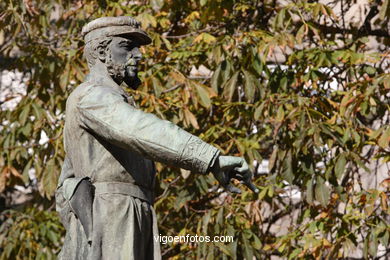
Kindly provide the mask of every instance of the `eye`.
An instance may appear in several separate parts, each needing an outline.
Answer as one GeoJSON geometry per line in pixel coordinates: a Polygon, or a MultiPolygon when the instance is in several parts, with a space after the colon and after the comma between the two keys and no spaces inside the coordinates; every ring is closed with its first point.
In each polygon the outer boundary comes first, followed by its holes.
{"type": "Polygon", "coordinates": [[[134,44],[128,43],[126,44],[121,45],[122,48],[127,50],[130,51],[135,47],[134,44]]]}
{"type": "Polygon", "coordinates": [[[129,41],[123,41],[119,43],[119,45],[120,47],[129,51],[131,51],[133,48],[138,47],[139,47],[139,44],[135,43],[137,42],[129,41]]]}
{"type": "Polygon", "coordinates": [[[119,44],[120,47],[122,48],[126,48],[127,49],[131,48],[132,43],[129,41],[121,41],[119,44]]]}
{"type": "Polygon", "coordinates": [[[118,45],[122,48],[127,48],[125,49],[129,48],[129,44],[127,43],[121,43],[118,45]]]}

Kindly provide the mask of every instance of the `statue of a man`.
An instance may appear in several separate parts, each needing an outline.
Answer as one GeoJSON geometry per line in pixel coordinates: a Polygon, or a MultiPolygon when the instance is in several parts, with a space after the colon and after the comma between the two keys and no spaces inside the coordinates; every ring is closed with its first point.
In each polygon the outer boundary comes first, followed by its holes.
{"type": "Polygon", "coordinates": [[[235,192],[241,191],[230,183],[231,177],[240,180],[255,192],[259,192],[251,182],[252,175],[245,160],[239,157],[222,156],[217,149],[171,123],[136,108],[132,99],[119,85],[123,82],[135,90],[141,82],[137,76],[137,64],[141,58],[139,47],[150,43],[151,39],[140,27],[139,22],[129,16],[124,17],[105,17],[97,19],[87,24],[82,31],[85,41],[85,54],[90,72],[85,81],[72,92],[67,100],[64,139],[66,155],[56,194],[57,208],[67,232],[59,259],[89,259],[93,260],[106,259],[161,259],[159,243],[152,237],[158,234],[156,216],[152,207],[154,196],[155,169],[153,161],[157,161],[203,174],[212,172],[217,179],[228,191],[235,192]]]}

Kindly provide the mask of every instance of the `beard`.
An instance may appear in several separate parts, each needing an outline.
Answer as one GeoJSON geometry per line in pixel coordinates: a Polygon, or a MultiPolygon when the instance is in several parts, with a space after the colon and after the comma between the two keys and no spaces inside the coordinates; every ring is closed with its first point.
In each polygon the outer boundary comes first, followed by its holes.
{"type": "Polygon", "coordinates": [[[131,59],[124,64],[115,63],[112,59],[111,55],[110,54],[107,58],[106,64],[107,70],[109,74],[113,79],[116,83],[120,84],[123,82],[125,82],[127,86],[128,86],[133,89],[137,89],[141,82],[137,74],[137,70],[136,65],[135,66],[129,64],[136,64],[135,60],[131,59]]]}

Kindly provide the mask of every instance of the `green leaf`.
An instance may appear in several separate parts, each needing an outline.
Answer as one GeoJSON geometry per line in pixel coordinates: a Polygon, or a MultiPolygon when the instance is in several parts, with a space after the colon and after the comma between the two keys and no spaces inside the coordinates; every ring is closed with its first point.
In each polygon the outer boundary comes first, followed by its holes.
{"type": "Polygon", "coordinates": [[[313,179],[309,179],[306,183],[306,200],[309,204],[313,204],[314,198],[314,188],[313,179]]]}
{"type": "Polygon", "coordinates": [[[202,228],[202,232],[205,234],[209,233],[206,231],[208,231],[208,227],[211,217],[211,210],[210,210],[204,215],[203,219],[202,228]]]}
{"type": "Polygon", "coordinates": [[[368,75],[372,76],[375,75],[376,71],[376,69],[374,67],[370,66],[365,66],[364,69],[364,73],[365,71],[368,75]]]}
{"type": "Polygon", "coordinates": [[[303,39],[305,35],[305,33],[307,30],[307,25],[303,24],[298,31],[296,35],[296,38],[299,44],[301,44],[303,39]]]}
{"type": "Polygon", "coordinates": [[[216,223],[220,225],[223,225],[224,221],[224,209],[222,206],[218,211],[217,217],[216,219],[216,223]]]}
{"type": "Polygon", "coordinates": [[[293,184],[294,176],[292,165],[292,155],[291,150],[289,150],[284,160],[283,161],[283,168],[282,175],[285,180],[291,184],[293,184]]]}
{"type": "Polygon", "coordinates": [[[218,90],[221,86],[221,80],[222,82],[221,75],[221,66],[220,64],[214,72],[211,79],[211,83],[210,83],[213,90],[218,94],[218,90]]]}
{"type": "Polygon", "coordinates": [[[368,173],[370,173],[371,172],[369,168],[367,167],[365,163],[363,163],[360,157],[356,153],[352,152],[348,153],[353,157],[353,161],[356,163],[363,169],[368,173]]]}
{"type": "Polygon", "coordinates": [[[277,157],[278,152],[278,148],[276,146],[273,151],[269,160],[268,168],[271,173],[275,165],[277,157]]]}
{"type": "Polygon", "coordinates": [[[256,88],[256,84],[257,80],[255,76],[248,71],[247,70],[243,70],[244,77],[245,81],[244,90],[245,90],[245,94],[247,98],[250,103],[253,102],[255,94],[256,88]]]}
{"type": "Polygon", "coordinates": [[[282,105],[281,104],[278,108],[276,116],[276,120],[279,122],[282,122],[284,118],[284,109],[282,105]]]}
{"type": "Polygon", "coordinates": [[[259,250],[260,250],[262,246],[262,242],[261,241],[257,236],[253,234],[254,242],[252,244],[254,249],[259,250]]]}
{"type": "MultiPolygon", "coordinates": [[[[220,63],[222,59],[222,49],[221,51],[222,47],[219,45],[217,45],[217,46],[213,48],[212,52],[212,56],[214,60],[214,61],[216,64],[220,64],[220,63]]],[[[219,65],[218,67],[220,67],[219,65]]]]}
{"type": "Polygon", "coordinates": [[[268,191],[268,187],[263,187],[263,188],[259,194],[259,197],[258,195],[259,200],[261,200],[266,196],[268,191]]]}
{"type": "Polygon", "coordinates": [[[22,175],[23,177],[23,182],[27,185],[29,181],[29,175],[28,173],[31,168],[32,160],[29,160],[25,167],[24,168],[22,175]]]}
{"type": "Polygon", "coordinates": [[[45,111],[42,109],[43,108],[34,103],[32,103],[32,105],[34,112],[35,117],[39,120],[43,119],[45,116],[45,111]]]}
{"type": "Polygon", "coordinates": [[[23,126],[20,130],[21,130],[24,136],[29,137],[31,136],[32,126],[33,125],[29,122],[23,126]]]}
{"type": "Polygon", "coordinates": [[[22,111],[19,116],[20,124],[23,126],[25,124],[30,111],[31,106],[29,105],[25,105],[22,110],[22,111]]]}
{"type": "Polygon", "coordinates": [[[245,259],[253,259],[253,250],[251,245],[250,244],[248,239],[246,238],[245,233],[242,233],[242,238],[244,246],[244,253],[245,259]]]}
{"type": "Polygon", "coordinates": [[[288,259],[290,260],[291,259],[296,259],[296,258],[302,251],[302,249],[301,248],[297,248],[293,250],[291,254],[290,254],[288,259]]]}
{"type": "Polygon", "coordinates": [[[159,98],[161,94],[162,90],[162,85],[159,79],[155,77],[154,78],[153,76],[152,81],[154,92],[157,98],[159,98]]]}
{"type": "Polygon", "coordinates": [[[48,198],[49,198],[54,195],[57,186],[58,176],[59,173],[56,170],[56,165],[54,160],[52,157],[46,164],[45,171],[43,175],[42,182],[43,194],[48,198]]]}
{"type": "Polygon", "coordinates": [[[345,170],[346,162],[346,157],[345,153],[341,153],[338,157],[335,167],[335,174],[338,180],[341,178],[345,170]]]}
{"type": "Polygon", "coordinates": [[[378,242],[377,236],[375,232],[374,233],[374,228],[372,228],[369,237],[368,249],[368,253],[373,257],[377,256],[378,242]]]}
{"type": "Polygon", "coordinates": [[[317,179],[317,181],[315,185],[315,194],[316,200],[320,202],[323,207],[324,205],[324,207],[328,205],[330,197],[330,193],[329,189],[325,183],[323,178],[321,176],[317,176],[316,181],[317,179]]]}
{"type": "Polygon", "coordinates": [[[234,73],[232,77],[228,80],[224,86],[223,93],[224,97],[230,102],[231,102],[235,91],[237,87],[237,82],[239,73],[238,71],[234,73]]]}
{"type": "Polygon", "coordinates": [[[211,101],[209,93],[206,89],[208,88],[202,84],[201,84],[197,82],[192,82],[192,85],[195,86],[196,92],[200,98],[200,100],[199,100],[201,105],[206,108],[210,108],[211,104],[211,101]]]}
{"type": "Polygon", "coordinates": [[[254,114],[254,118],[255,120],[259,120],[263,111],[265,103],[263,101],[255,110],[254,114]]]}
{"type": "Polygon", "coordinates": [[[172,45],[169,40],[164,37],[160,37],[160,38],[164,43],[166,47],[168,50],[172,50],[172,45]]]}
{"type": "Polygon", "coordinates": [[[224,254],[233,258],[237,255],[233,252],[233,251],[231,247],[228,245],[226,245],[222,243],[218,242],[219,243],[214,243],[224,254]]]}
{"type": "Polygon", "coordinates": [[[231,61],[227,60],[224,60],[221,64],[221,71],[222,81],[225,82],[230,78],[231,74],[232,66],[231,61]]]}

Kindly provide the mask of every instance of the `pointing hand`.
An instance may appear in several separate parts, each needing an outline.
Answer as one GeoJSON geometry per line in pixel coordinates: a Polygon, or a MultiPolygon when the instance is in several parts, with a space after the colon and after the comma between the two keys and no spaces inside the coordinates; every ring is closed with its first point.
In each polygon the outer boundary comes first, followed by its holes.
{"type": "Polygon", "coordinates": [[[231,179],[235,179],[239,180],[250,189],[257,194],[259,192],[258,188],[251,182],[252,176],[253,176],[246,161],[242,157],[228,156],[219,156],[212,167],[211,170],[214,176],[223,187],[230,192],[235,193],[241,193],[241,190],[231,184],[231,179]]]}

